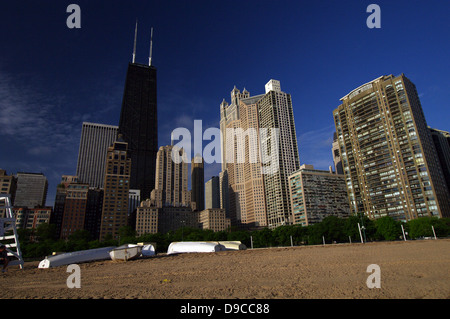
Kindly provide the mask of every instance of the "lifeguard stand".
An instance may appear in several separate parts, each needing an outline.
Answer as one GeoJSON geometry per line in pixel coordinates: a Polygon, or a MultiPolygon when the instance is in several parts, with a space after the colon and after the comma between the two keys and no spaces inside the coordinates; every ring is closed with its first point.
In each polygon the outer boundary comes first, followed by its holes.
{"type": "Polygon", "coordinates": [[[16,222],[15,218],[13,214],[11,203],[9,195],[5,195],[1,194],[0,197],[0,244],[4,244],[8,252],[8,256],[16,258],[11,260],[7,266],[14,265],[19,265],[22,270],[24,263],[22,256],[16,226],[16,222]]]}

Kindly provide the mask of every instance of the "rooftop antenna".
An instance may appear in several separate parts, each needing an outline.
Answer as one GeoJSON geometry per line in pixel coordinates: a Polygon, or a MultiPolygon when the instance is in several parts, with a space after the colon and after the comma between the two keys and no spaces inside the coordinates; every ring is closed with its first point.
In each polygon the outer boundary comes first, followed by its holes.
{"type": "Polygon", "coordinates": [[[149,61],[149,66],[153,65],[152,64],[152,47],[153,31],[153,26],[151,29],[151,37],[150,46],[149,61]]]}
{"type": "Polygon", "coordinates": [[[135,34],[134,41],[133,54],[132,63],[135,63],[136,47],[137,33],[137,29],[138,21],[136,18],[135,34]]]}

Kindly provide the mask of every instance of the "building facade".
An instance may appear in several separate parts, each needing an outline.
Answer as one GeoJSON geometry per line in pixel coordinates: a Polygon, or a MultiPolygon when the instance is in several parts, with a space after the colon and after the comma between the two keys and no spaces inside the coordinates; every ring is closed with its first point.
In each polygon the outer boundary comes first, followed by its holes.
{"type": "Polygon", "coordinates": [[[190,206],[191,198],[190,192],[188,190],[188,171],[187,156],[183,149],[174,149],[174,146],[169,145],[167,146],[161,146],[157,154],[155,185],[155,189],[152,190],[150,198],[154,206],[158,207],[169,206],[190,206]],[[178,155],[183,159],[178,162],[173,161],[172,152],[178,152],[178,155]]]}
{"type": "Polygon", "coordinates": [[[41,173],[33,173],[17,172],[17,186],[15,199],[14,204],[15,207],[24,207],[33,208],[38,206],[45,207],[48,188],[48,182],[46,177],[41,173]]]}
{"type": "Polygon", "coordinates": [[[447,188],[450,192],[450,134],[449,132],[428,127],[431,134],[432,139],[436,149],[438,157],[447,186],[447,188]]]}
{"type": "Polygon", "coordinates": [[[212,176],[212,178],[205,183],[205,209],[218,208],[220,208],[220,190],[219,177],[217,176],[212,176]]]}
{"type": "Polygon", "coordinates": [[[52,212],[52,207],[39,207],[33,208],[19,207],[13,209],[16,220],[16,227],[23,229],[37,229],[38,226],[42,224],[48,224],[50,220],[52,212]]]}
{"type": "Polygon", "coordinates": [[[231,227],[231,223],[230,219],[226,217],[225,210],[220,208],[214,208],[212,209],[206,209],[200,212],[199,213],[199,227],[203,229],[207,229],[211,230],[215,232],[221,231],[225,231],[231,227]]]}
{"type": "Polygon", "coordinates": [[[141,193],[141,199],[144,200],[150,197],[150,193],[155,187],[155,180],[156,158],[158,150],[157,101],[157,69],[153,66],[134,63],[129,63],[127,72],[118,132],[128,144],[128,149],[132,164],[130,178],[130,189],[139,189],[141,193]]]}
{"type": "Polygon", "coordinates": [[[64,211],[61,228],[60,237],[62,239],[66,239],[76,231],[84,229],[85,225],[85,221],[86,209],[89,186],[88,184],[74,183],[67,184],[66,193],[64,207],[64,211]]]}
{"type": "Polygon", "coordinates": [[[415,85],[402,74],[398,76],[382,76],[355,89],[341,99],[342,103],[333,113],[347,187],[351,213],[364,213],[370,218],[378,218],[387,215],[399,220],[408,220],[426,216],[448,216],[450,208],[448,193],[432,139],[429,133],[415,85]]]}
{"type": "Polygon", "coordinates": [[[330,171],[315,170],[313,165],[301,165],[300,169],[292,174],[289,178],[290,195],[292,211],[291,224],[299,224],[303,226],[321,222],[325,217],[333,215],[342,218],[349,217],[350,211],[347,194],[347,189],[344,175],[334,173],[330,171]]]}
{"type": "Polygon", "coordinates": [[[342,164],[342,162],[339,149],[339,144],[336,132],[335,131],[333,135],[332,150],[332,154],[334,166],[334,171],[338,174],[344,174],[342,164]]]}
{"type": "Polygon", "coordinates": [[[118,127],[117,126],[100,124],[95,123],[83,122],[82,127],[79,149],[77,167],[77,174],[79,182],[89,184],[90,187],[97,188],[103,188],[104,180],[106,157],[109,146],[116,140],[118,127]]]}
{"type": "Polygon", "coordinates": [[[205,205],[205,193],[204,186],[205,188],[204,175],[204,161],[202,157],[198,154],[192,158],[191,165],[191,201],[193,205],[194,210],[200,211],[204,209],[205,205]]]}
{"type": "Polygon", "coordinates": [[[135,226],[136,234],[139,236],[146,234],[154,234],[158,233],[158,220],[159,208],[152,204],[152,202],[148,199],[141,202],[139,207],[137,207],[136,214],[136,228],[135,226]]]}
{"type": "Polygon", "coordinates": [[[14,175],[8,176],[6,171],[1,169],[0,170],[0,194],[3,194],[10,195],[11,204],[14,205],[15,196],[16,192],[17,184],[17,179],[14,175]]]}
{"type": "Polygon", "coordinates": [[[56,235],[55,233],[56,238],[60,238],[61,234],[62,224],[64,215],[65,201],[67,193],[67,188],[69,184],[78,182],[78,177],[70,175],[62,175],[61,182],[57,185],[55,199],[54,203],[53,212],[51,215],[50,223],[55,225],[56,229],[56,235]]]}
{"type": "MultiPolygon", "coordinates": [[[[289,224],[290,206],[288,176],[299,168],[299,162],[297,142],[291,99],[290,95],[281,91],[280,81],[271,80],[265,85],[266,93],[253,96],[245,89],[241,92],[235,87],[231,93],[231,105],[224,100],[220,105],[222,142],[221,146],[222,154],[222,175],[226,170],[228,182],[228,190],[227,194],[229,202],[227,213],[231,220],[233,225],[264,227],[274,228],[281,225],[289,224]]],[[[221,194],[227,193],[221,188],[221,194]]]]}
{"type": "Polygon", "coordinates": [[[263,163],[262,167],[267,171],[264,175],[264,187],[267,216],[267,224],[269,228],[273,228],[283,225],[289,224],[290,219],[291,205],[289,193],[289,176],[294,172],[300,168],[297,139],[293,111],[291,95],[281,91],[280,82],[275,80],[270,80],[266,85],[266,94],[258,102],[259,122],[260,128],[271,129],[276,129],[268,131],[267,135],[262,143],[271,148],[271,158],[269,162],[263,163]]]}
{"type": "Polygon", "coordinates": [[[117,140],[108,149],[106,164],[104,188],[104,193],[100,233],[100,240],[104,239],[107,234],[111,235],[113,239],[117,239],[119,234],[119,229],[124,226],[128,225],[128,206],[130,183],[130,177],[132,162],[128,154],[128,144],[122,140],[120,134],[117,140]]]}

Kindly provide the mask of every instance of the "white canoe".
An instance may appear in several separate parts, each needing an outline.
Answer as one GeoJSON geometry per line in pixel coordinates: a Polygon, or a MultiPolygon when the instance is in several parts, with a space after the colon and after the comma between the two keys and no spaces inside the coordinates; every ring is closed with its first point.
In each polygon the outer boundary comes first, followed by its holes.
{"type": "Polygon", "coordinates": [[[247,248],[245,244],[243,244],[239,241],[220,241],[219,244],[223,245],[226,249],[227,250],[246,250],[247,248]]]}
{"type": "Polygon", "coordinates": [[[150,244],[144,244],[142,248],[142,256],[148,257],[146,256],[152,256],[156,254],[154,246],[150,244]]]}
{"type": "Polygon", "coordinates": [[[142,251],[142,245],[126,244],[115,248],[109,252],[110,258],[115,261],[119,260],[124,261],[130,260],[136,258],[140,256],[142,251]]]}
{"type": "Polygon", "coordinates": [[[105,260],[110,258],[109,252],[116,247],[104,247],[100,248],[73,252],[60,254],[52,256],[48,256],[43,260],[39,263],[38,268],[47,268],[78,263],[100,260],[105,260]]]}
{"type": "Polygon", "coordinates": [[[174,242],[169,245],[168,249],[167,254],[185,253],[200,252],[211,252],[226,251],[225,247],[217,242],[174,242]]]}

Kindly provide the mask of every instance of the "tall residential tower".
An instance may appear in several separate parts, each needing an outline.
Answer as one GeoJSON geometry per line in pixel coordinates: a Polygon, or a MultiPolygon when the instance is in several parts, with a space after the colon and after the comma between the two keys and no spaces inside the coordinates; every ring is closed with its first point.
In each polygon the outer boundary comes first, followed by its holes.
{"type": "Polygon", "coordinates": [[[382,76],[355,89],[341,99],[342,103],[333,113],[348,193],[350,207],[353,214],[362,212],[370,218],[376,218],[388,215],[399,220],[408,220],[426,216],[449,216],[450,211],[449,196],[437,155],[424,115],[415,85],[403,74],[396,76],[382,76]]]}

